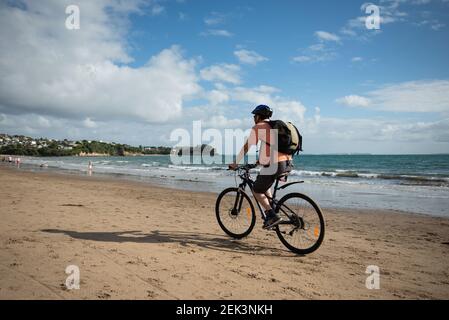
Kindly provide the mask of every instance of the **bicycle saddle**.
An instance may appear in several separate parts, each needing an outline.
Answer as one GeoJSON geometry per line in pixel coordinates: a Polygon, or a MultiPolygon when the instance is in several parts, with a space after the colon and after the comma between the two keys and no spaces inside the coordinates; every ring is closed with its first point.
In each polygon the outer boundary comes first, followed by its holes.
{"type": "Polygon", "coordinates": [[[288,177],[290,174],[290,172],[286,172],[277,177],[277,180],[284,182],[287,182],[288,177]]]}

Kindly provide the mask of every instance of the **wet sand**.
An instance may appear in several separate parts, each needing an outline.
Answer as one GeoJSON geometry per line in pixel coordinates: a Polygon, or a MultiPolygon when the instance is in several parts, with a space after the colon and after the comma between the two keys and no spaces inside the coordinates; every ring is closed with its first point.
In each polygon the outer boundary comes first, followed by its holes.
{"type": "Polygon", "coordinates": [[[449,219],[386,211],[324,209],[326,221],[326,237],[319,250],[309,256],[298,256],[285,249],[274,233],[262,230],[260,218],[253,232],[248,238],[237,241],[225,236],[216,222],[214,208],[217,194],[175,190],[134,182],[95,177],[27,172],[0,164],[0,299],[285,299],[449,299],[449,219]],[[366,269],[370,264],[380,267],[380,290],[368,290],[365,285],[366,269]],[[67,275],[65,270],[71,264],[80,268],[80,290],[68,290],[65,285],[67,275]]]}

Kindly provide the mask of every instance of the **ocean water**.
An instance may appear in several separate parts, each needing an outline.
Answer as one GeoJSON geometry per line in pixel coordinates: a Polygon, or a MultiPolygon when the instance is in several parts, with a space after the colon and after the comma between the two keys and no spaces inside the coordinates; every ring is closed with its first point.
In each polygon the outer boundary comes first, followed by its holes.
{"type": "MultiPolygon", "coordinates": [[[[290,188],[288,192],[296,191],[305,193],[311,196],[323,207],[382,209],[386,209],[449,217],[449,155],[302,155],[294,158],[294,169],[289,177],[289,181],[304,180],[305,183],[290,188]]],[[[185,163],[173,164],[168,156],[139,156],[137,157],[96,157],[92,158],[82,157],[22,157],[22,169],[41,170],[56,170],[68,173],[87,174],[89,160],[93,162],[93,175],[113,175],[121,178],[139,180],[176,188],[203,191],[219,192],[226,187],[233,186],[239,182],[234,173],[227,171],[227,164],[204,164],[199,157],[183,158],[185,163]],[[44,163],[47,167],[39,167],[44,163]]],[[[219,160],[223,163],[230,163],[233,157],[224,156],[219,160]]],[[[254,162],[254,158],[249,158],[247,162],[254,162]]],[[[254,177],[258,174],[255,169],[254,177]]]]}

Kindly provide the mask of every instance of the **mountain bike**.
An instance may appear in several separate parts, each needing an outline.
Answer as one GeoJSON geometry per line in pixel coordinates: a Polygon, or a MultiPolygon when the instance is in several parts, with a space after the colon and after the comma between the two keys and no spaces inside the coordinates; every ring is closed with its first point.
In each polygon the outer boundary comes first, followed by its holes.
{"type": "MultiPolygon", "coordinates": [[[[311,198],[301,193],[290,193],[277,200],[276,195],[277,191],[285,189],[293,185],[305,182],[301,181],[292,182],[279,186],[280,181],[287,182],[288,172],[275,179],[274,190],[272,197],[268,197],[271,205],[274,210],[281,215],[282,221],[270,230],[274,230],[282,243],[286,247],[294,253],[305,255],[313,252],[319,248],[324,238],[325,230],[325,223],[321,209],[311,198]]],[[[256,222],[256,217],[254,205],[250,197],[245,190],[247,186],[253,194],[253,189],[254,181],[251,177],[250,171],[258,166],[252,164],[237,167],[236,173],[240,178],[242,182],[236,187],[228,188],[221,192],[217,199],[215,207],[216,217],[220,226],[225,233],[231,237],[237,239],[241,239],[248,236],[252,231],[256,222]]],[[[259,202],[255,199],[263,221],[265,220],[266,215],[259,202]]]]}

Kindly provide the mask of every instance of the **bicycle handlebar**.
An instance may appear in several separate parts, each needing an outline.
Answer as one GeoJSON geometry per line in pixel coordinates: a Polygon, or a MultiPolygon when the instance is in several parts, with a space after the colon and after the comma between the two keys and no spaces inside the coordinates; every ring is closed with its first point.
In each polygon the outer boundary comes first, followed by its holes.
{"type": "MultiPolygon", "coordinates": [[[[245,164],[247,165],[238,166],[234,171],[242,170],[247,171],[248,171],[257,167],[257,164],[245,164]]],[[[229,168],[226,170],[230,171],[231,169],[229,168]]]]}

